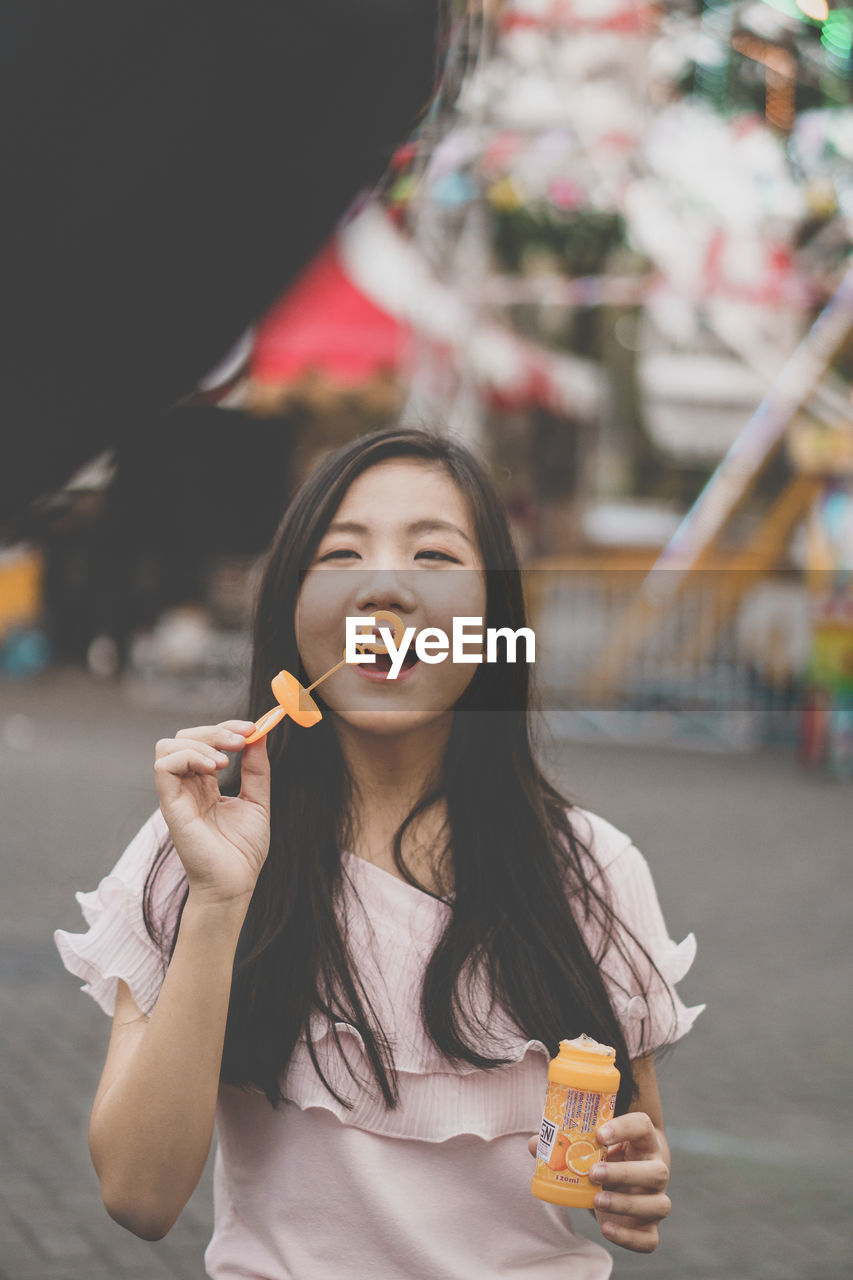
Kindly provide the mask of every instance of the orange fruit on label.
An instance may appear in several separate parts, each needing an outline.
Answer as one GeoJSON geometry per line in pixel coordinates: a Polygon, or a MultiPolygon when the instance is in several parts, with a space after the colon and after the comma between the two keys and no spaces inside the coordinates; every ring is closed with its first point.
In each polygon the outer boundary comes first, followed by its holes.
{"type": "Polygon", "coordinates": [[[566,1156],[567,1167],[577,1174],[582,1175],[587,1174],[592,1166],[598,1160],[598,1148],[587,1141],[582,1140],[573,1143],[568,1149],[566,1156]]]}

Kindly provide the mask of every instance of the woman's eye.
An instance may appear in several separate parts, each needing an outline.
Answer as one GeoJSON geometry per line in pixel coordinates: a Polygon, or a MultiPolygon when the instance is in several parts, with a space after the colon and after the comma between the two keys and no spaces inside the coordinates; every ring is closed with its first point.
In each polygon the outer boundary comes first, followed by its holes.
{"type": "Polygon", "coordinates": [[[441,551],[433,550],[424,550],[417,553],[415,558],[421,557],[436,558],[453,563],[459,563],[457,558],[441,551]]]}
{"type": "MultiPolygon", "coordinates": [[[[351,548],[338,548],[318,556],[318,562],[356,558],[360,558],[359,553],[351,548]]],[[[415,560],[419,557],[453,563],[460,563],[457,557],[438,550],[426,549],[416,553],[415,560]]]]}
{"type": "Polygon", "coordinates": [[[356,557],[358,553],[352,549],[343,548],[328,552],[319,557],[320,561],[324,561],[332,559],[339,559],[356,557]]]}

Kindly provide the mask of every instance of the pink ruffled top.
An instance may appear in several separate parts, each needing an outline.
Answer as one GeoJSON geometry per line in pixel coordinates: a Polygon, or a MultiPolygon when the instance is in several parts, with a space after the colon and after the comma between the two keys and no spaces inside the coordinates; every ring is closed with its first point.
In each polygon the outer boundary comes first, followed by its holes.
{"type": "MultiPolygon", "coordinates": [[[[316,1015],[311,1027],[325,1075],[356,1106],[349,1111],[328,1092],[314,1069],[304,1037],[296,1045],[283,1085],[288,1103],[275,1112],[262,1095],[222,1085],[218,1097],[214,1235],[204,1256],[208,1275],[218,1280],[313,1280],[325,1266],[346,1266],[349,1274],[379,1280],[475,1280],[479,1277],[603,1280],[610,1274],[611,1258],[601,1247],[572,1232],[568,1210],[538,1201],[528,1190],[534,1166],[525,1143],[540,1125],[550,1054],[544,1042],[525,1039],[476,982],[471,994],[478,1011],[488,1018],[491,1051],[512,1061],[492,1071],[451,1063],[432,1045],[418,1017],[423,970],[452,908],[372,864],[343,850],[343,909],[360,976],[393,1047],[401,1100],[389,1111],[377,1092],[356,1027],[338,1021],[341,1048],[365,1088],[356,1088],[324,1019],[316,1015]]],[[[644,943],[662,974],[647,1002],[636,990],[624,961],[609,951],[602,967],[632,1055],[639,1052],[641,1026],[647,1020],[644,1051],[684,1036],[704,1006],[685,1007],[673,987],[694,961],[696,943],[691,933],[677,946],[668,935],[647,863],[628,837],[597,815],[573,809],[572,820],[610,887],[617,914],[644,943]]],[[[145,875],[167,827],[159,811],[148,821],[95,891],[76,895],[89,928],[84,935],[58,930],[54,936],[64,964],[109,1015],[113,1013],[118,979],[123,978],[140,1008],[151,1011],[165,973],[162,957],[143,927],[141,901],[145,875]]],[[[166,911],[167,894],[182,883],[182,868],[174,852],[167,861],[154,910],[166,911]]]]}

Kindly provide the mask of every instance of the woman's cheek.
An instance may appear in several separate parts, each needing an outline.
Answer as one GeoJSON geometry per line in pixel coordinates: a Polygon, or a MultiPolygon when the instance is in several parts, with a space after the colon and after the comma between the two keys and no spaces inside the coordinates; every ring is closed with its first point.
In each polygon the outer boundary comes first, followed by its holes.
{"type": "Polygon", "coordinates": [[[481,574],[472,570],[449,569],[431,574],[423,574],[418,584],[420,597],[425,615],[429,618],[430,625],[439,626],[451,636],[454,616],[472,616],[483,617],[485,610],[485,586],[481,574]]]}
{"type": "Polygon", "coordinates": [[[330,593],[319,590],[307,590],[307,583],[297,605],[295,624],[297,645],[303,665],[311,680],[315,679],[342,657],[345,640],[345,626],[341,616],[341,605],[330,593]]]}
{"type": "MultiPolygon", "coordinates": [[[[453,662],[452,651],[443,662],[431,668],[433,674],[430,679],[430,710],[438,713],[450,709],[462,696],[479,669],[479,663],[453,662]]],[[[468,652],[474,651],[469,647],[468,652]]]]}

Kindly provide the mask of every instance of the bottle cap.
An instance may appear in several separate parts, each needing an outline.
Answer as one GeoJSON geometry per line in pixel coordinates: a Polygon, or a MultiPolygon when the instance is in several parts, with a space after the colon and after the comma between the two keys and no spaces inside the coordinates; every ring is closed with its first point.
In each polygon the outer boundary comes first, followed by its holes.
{"type": "Polygon", "coordinates": [[[602,1044],[587,1035],[583,1034],[572,1040],[561,1040],[559,1046],[559,1057],[575,1062],[588,1061],[592,1057],[604,1058],[609,1061],[615,1062],[615,1051],[613,1047],[602,1044]]]}

